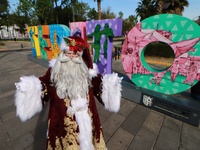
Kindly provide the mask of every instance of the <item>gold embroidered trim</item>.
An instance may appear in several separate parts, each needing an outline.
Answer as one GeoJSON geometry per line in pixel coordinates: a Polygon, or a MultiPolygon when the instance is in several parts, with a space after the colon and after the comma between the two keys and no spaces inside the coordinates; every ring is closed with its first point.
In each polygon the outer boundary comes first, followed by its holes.
{"type": "Polygon", "coordinates": [[[42,94],[41,96],[43,99],[46,94],[47,96],[47,89],[46,84],[42,83],[42,84],[44,88],[42,91],[42,94]]]}
{"type": "MultiPolygon", "coordinates": [[[[62,150],[62,145],[64,150],[80,150],[79,142],[78,138],[79,132],[78,125],[75,119],[75,115],[70,115],[70,116],[66,114],[67,115],[63,118],[64,120],[64,128],[66,132],[66,135],[63,137],[56,137],[55,146],[56,144],[55,150],[62,150]]],[[[95,150],[106,150],[106,145],[103,136],[102,131],[100,131],[100,139],[96,139],[94,134],[93,135],[92,134],[93,141],[92,139],[93,143],[95,150]],[[100,142],[97,142],[98,141],[100,142]]],[[[66,107],[66,108],[70,107],[70,100],[68,99],[64,99],[64,103],[66,107]]],[[[50,141],[48,141],[48,150],[52,150],[53,149],[51,146],[50,141]]],[[[89,113],[88,111],[90,117],[92,118],[93,115],[89,107],[88,109],[89,113]]],[[[95,129],[94,130],[94,125],[92,121],[93,132],[93,134],[95,129]]],[[[50,125],[50,121],[49,119],[48,125],[50,125]]],[[[88,103],[89,101],[89,96],[88,98],[88,103]]]]}

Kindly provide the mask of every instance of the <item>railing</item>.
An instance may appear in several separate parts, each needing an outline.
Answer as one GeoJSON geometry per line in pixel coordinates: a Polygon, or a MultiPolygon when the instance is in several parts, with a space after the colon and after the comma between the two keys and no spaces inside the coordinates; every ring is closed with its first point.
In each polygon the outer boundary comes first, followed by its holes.
{"type": "MultiPolygon", "coordinates": [[[[120,37],[122,38],[113,38],[113,43],[112,54],[112,58],[115,60],[120,59],[121,55],[122,46],[124,39],[124,37],[120,37]]],[[[89,47],[89,51],[90,49],[91,54],[93,54],[93,45],[92,41],[88,41],[89,47]]]]}

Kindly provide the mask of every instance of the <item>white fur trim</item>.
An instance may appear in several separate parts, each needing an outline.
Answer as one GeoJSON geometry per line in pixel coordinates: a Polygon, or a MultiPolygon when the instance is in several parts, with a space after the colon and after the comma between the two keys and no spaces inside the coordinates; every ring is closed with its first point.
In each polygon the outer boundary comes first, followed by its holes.
{"type": "Polygon", "coordinates": [[[79,127],[79,135],[80,149],[83,150],[95,150],[92,141],[92,124],[91,119],[88,112],[88,102],[86,98],[81,98],[80,96],[76,99],[71,100],[71,104],[70,113],[74,112],[77,122],[77,123],[79,127]]]}
{"type": "Polygon", "coordinates": [[[69,47],[64,40],[65,39],[63,39],[60,45],[60,49],[61,53],[63,51],[68,51],[69,49],[69,47]]]}
{"type": "Polygon", "coordinates": [[[50,60],[49,63],[49,67],[53,67],[55,65],[57,58],[54,58],[50,60]]]}
{"type": "Polygon", "coordinates": [[[34,76],[24,76],[20,78],[20,82],[19,82],[15,84],[17,89],[16,91],[15,98],[16,114],[23,122],[26,121],[36,114],[42,110],[42,102],[41,98],[42,92],[41,93],[42,87],[41,83],[39,79],[33,75],[34,76]]]}
{"type": "Polygon", "coordinates": [[[99,72],[97,65],[94,63],[93,64],[93,69],[89,69],[89,77],[91,80],[94,76],[95,78],[99,72]]]}
{"type": "Polygon", "coordinates": [[[113,74],[108,74],[104,75],[102,80],[103,82],[102,96],[102,100],[106,109],[112,112],[118,112],[120,108],[121,96],[121,90],[122,90],[121,86],[121,82],[123,78],[122,76],[122,78],[118,77],[118,74],[116,73],[111,73],[113,74]]]}

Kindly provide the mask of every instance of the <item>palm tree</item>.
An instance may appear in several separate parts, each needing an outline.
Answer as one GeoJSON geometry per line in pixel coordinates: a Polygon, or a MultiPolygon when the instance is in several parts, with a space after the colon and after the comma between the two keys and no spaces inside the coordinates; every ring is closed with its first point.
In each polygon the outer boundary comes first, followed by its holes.
{"type": "Polygon", "coordinates": [[[138,17],[140,17],[140,21],[141,21],[146,18],[147,18],[156,14],[156,3],[155,5],[156,1],[154,0],[141,0],[141,2],[138,2],[138,6],[135,11],[136,11],[136,17],[140,16],[138,17]]]}
{"type": "Polygon", "coordinates": [[[95,3],[97,1],[98,13],[98,20],[101,20],[101,2],[102,0],[94,0],[95,3]]]}
{"type": "Polygon", "coordinates": [[[164,3],[169,5],[165,10],[164,8],[163,12],[168,13],[170,13],[182,15],[183,11],[184,11],[184,7],[188,7],[189,6],[189,2],[186,0],[164,0],[164,3]]]}
{"type": "Polygon", "coordinates": [[[164,0],[157,0],[157,14],[161,14],[163,9],[164,0]]]}

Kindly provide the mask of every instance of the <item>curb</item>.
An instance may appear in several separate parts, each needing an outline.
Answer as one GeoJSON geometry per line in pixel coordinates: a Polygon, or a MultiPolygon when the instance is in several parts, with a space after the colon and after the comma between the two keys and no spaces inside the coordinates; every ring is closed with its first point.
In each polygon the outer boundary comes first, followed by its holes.
{"type": "Polygon", "coordinates": [[[31,51],[31,49],[26,49],[28,48],[24,49],[0,49],[0,53],[5,52],[9,52],[16,51],[14,52],[19,51],[31,51]]]}

